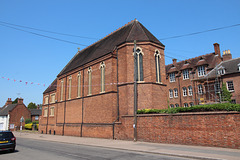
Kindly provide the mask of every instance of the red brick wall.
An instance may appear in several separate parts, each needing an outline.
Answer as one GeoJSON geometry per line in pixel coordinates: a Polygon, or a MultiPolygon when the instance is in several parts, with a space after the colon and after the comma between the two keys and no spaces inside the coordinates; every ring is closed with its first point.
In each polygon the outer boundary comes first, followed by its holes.
{"type": "Polygon", "coordinates": [[[25,120],[27,119],[31,119],[31,113],[24,104],[18,104],[13,110],[9,112],[10,116],[9,124],[14,124],[16,128],[16,125],[18,130],[19,130],[21,125],[20,120],[23,115],[24,119],[24,122],[22,124],[24,130],[25,120]]]}
{"type": "MultiPolygon", "coordinates": [[[[216,112],[214,113],[187,113],[183,114],[163,115],[139,115],[137,123],[137,139],[140,141],[144,141],[160,143],[187,144],[188,145],[216,146],[217,147],[240,148],[240,143],[239,139],[240,135],[240,112],[216,112]]],[[[121,123],[116,125],[115,132],[115,139],[133,140],[133,116],[123,116],[121,123]]]]}

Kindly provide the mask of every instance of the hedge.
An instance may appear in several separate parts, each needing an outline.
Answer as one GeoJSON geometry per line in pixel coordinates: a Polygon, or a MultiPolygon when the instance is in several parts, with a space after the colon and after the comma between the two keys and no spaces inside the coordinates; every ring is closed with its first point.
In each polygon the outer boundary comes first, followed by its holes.
{"type": "MultiPolygon", "coordinates": [[[[31,130],[34,123],[27,123],[29,124],[25,124],[25,129],[27,129],[31,130]]],[[[36,124],[36,128],[34,128],[38,130],[39,124],[36,124]]]]}
{"type": "Polygon", "coordinates": [[[218,104],[202,105],[198,105],[190,107],[184,107],[186,108],[181,107],[165,109],[145,109],[139,110],[138,109],[137,114],[147,114],[164,113],[171,114],[183,112],[200,112],[217,111],[236,111],[240,112],[240,104],[222,103],[223,104],[218,104]]]}

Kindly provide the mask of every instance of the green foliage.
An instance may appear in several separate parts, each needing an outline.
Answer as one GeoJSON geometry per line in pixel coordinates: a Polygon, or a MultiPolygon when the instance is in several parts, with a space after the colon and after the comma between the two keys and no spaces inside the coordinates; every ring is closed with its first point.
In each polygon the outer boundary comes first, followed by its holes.
{"type": "Polygon", "coordinates": [[[226,83],[223,83],[222,86],[222,93],[221,98],[222,96],[222,101],[227,101],[231,103],[231,100],[232,94],[227,90],[226,83]]]}
{"type": "Polygon", "coordinates": [[[34,121],[31,123],[35,124],[39,124],[39,121],[34,121]]]}
{"type": "Polygon", "coordinates": [[[37,109],[37,105],[35,103],[31,102],[30,102],[27,107],[29,109],[37,109]]]}
{"type": "Polygon", "coordinates": [[[25,122],[25,124],[27,124],[31,123],[31,119],[26,119],[25,122]]]}
{"type": "Polygon", "coordinates": [[[13,104],[17,104],[18,102],[18,98],[17,98],[11,103],[13,104]]]}
{"type": "Polygon", "coordinates": [[[236,111],[240,112],[240,104],[223,103],[221,104],[202,105],[198,105],[190,107],[186,107],[186,108],[181,107],[165,109],[145,109],[139,110],[138,109],[137,114],[149,114],[164,113],[171,114],[185,112],[200,112],[217,111],[236,111]]]}

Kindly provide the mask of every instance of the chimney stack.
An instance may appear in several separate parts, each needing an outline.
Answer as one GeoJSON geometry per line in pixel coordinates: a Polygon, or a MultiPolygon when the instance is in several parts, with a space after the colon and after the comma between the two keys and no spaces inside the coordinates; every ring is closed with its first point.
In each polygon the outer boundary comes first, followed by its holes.
{"type": "Polygon", "coordinates": [[[219,44],[217,43],[212,44],[214,45],[214,48],[215,54],[219,56],[220,57],[221,57],[219,44]]]}
{"type": "Polygon", "coordinates": [[[18,98],[18,104],[23,104],[23,99],[22,98],[18,98]]]}
{"type": "Polygon", "coordinates": [[[173,65],[176,66],[177,61],[178,60],[174,58],[173,60],[172,58],[173,65]]]}
{"type": "Polygon", "coordinates": [[[223,51],[223,56],[222,54],[223,61],[229,60],[232,59],[232,55],[230,51],[231,50],[227,50],[223,51]]]}
{"type": "Polygon", "coordinates": [[[6,105],[12,104],[12,102],[11,98],[7,98],[9,99],[7,100],[6,105]]]}

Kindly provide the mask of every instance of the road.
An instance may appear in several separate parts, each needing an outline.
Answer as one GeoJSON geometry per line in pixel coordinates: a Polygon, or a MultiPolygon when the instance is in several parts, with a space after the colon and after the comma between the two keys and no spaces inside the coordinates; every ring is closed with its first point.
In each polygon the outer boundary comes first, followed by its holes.
{"type": "Polygon", "coordinates": [[[0,152],[0,160],[49,160],[47,159],[56,160],[99,160],[145,160],[186,160],[187,158],[167,156],[163,155],[129,151],[113,149],[109,149],[100,147],[95,147],[83,145],[71,144],[62,143],[36,140],[25,138],[17,138],[17,147],[15,153],[4,152],[0,152]]]}

